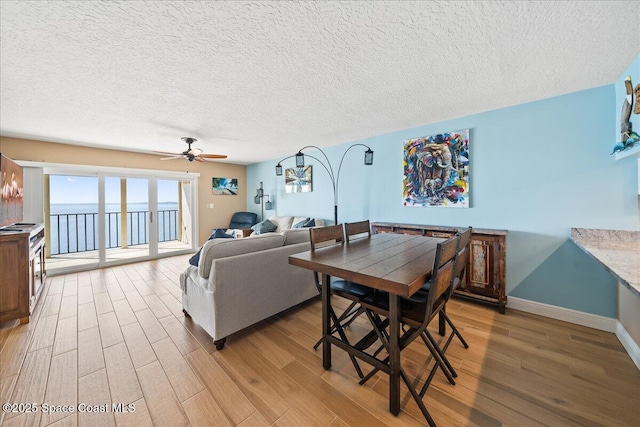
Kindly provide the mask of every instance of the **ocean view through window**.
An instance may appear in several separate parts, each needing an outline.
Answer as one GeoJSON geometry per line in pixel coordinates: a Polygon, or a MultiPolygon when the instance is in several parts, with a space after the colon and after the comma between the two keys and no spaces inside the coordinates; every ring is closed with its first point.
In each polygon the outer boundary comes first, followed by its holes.
{"type": "MultiPolygon", "coordinates": [[[[151,227],[158,231],[153,235],[159,242],[185,241],[183,231],[187,228],[183,225],[180,199],[183,183],[177,180],[158,180],[154,182],[157,188],[157,209],[150,208],[150,199],[149,194],[150,180],[145,178],[118,177],[106,176],[104,180],[105,203],[104,208],[104,246],[106,250],[114,250],[132,247],[137,249],[136,256],[148,256],[152,235],[151,227]],[[155,216],[152,221],[151,215],[152,209],[155,216]]],[[[69,254],[87,253],[85,258],[97,260],[97,252],[100,247],[99,225],[98,178],[94,176],[49,175],[49,199],[48,210],[49,256],[69,254]]]]}
{"type": "MultiPolygon", "coordinates": [[[[97,250],[98,246],[97,238],[98,222],[98,203],[85,203],[50,204],[51,255],[59,254],[97,250]]],[[[147,244],[149,240],[149,230],[145,225],[149,215],[148,203],[133,203],[128,206],[127,212],[130,226],[127,242],[129,246],[140,244],[147,244]]],[[[159,231],[158,238],[159,242],[177,240],[178,231],[177,225],[178,202],[158,202],[158,224],[159,231]]],[[[105,210],[107,217],[107,248],[119,247],[121,243],[119,228],[121,220],[120,204],[105,204],[105,210]]]]}

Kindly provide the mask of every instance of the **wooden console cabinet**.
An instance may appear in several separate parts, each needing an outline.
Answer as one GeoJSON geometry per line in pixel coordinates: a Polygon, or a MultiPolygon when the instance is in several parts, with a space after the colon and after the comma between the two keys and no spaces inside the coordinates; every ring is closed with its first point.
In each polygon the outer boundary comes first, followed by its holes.
{"type": "Polygon", "coordinates": [[[46,280],[45,257],[45,245],[44,226],[40,224],[16,224],[0,229],[0,322],[19,319],[21,323],[27,323],[42,292],[46,280]]]}
{"type": "MultiPolygon", "coordinates": [[[[504,314],[507,301],[506,290],[506,238],[507,230],[474,229],[472,235],[469,262],[467,266],[465,279],[460,287],[455,291],[455,295],[496,304],[500,313],[504,314]]],[[[462,229],[454,227],[408,224],[385,223],[377,222],[372,224],[372,232],[377,233],[386,232],[406,234],[415,234],[427,236],[446,238],[450,237],[462,229]]]]}

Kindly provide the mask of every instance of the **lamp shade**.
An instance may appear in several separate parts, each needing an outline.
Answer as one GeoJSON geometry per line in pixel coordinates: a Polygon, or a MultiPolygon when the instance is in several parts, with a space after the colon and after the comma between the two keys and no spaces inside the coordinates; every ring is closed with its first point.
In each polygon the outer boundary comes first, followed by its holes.
{"type": "Polygon", "coordinates": [[[254,198],[254,203],[257,204],[261,204],[261,197],[258,195],[257,194],[254,198]]]}
{"type": "Polygon", "coordinates": [[[276,175],[278,176],[282,176],[283,172],[282,166],[279,162],[276,166],[276,175]]]}
{"type": "Polygon", "coordinates": [[[304,159],[304,154],[300,151],[295,155],[296,167],[303,167],[305,166],[304,159]]]}
{"type": "Polygon", "coordinates": [[[372,165],[373,163],[373,156],[374,152],[369,148],[365,151],[364,164],[367,165],[372,165]]]}
{"type": "Polygon", "coordinates": [[[267,194],[267,202],[265,204],[265,209],[267,210],[271,210],[273,209],[273,205],[268,198],[269,197],[267,194]]]}

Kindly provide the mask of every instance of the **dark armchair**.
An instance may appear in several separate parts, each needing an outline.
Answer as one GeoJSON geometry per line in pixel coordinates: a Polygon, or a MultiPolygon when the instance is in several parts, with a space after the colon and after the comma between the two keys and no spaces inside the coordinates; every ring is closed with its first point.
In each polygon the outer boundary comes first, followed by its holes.
{"type": "Polygon", "coordinates": [[[232,215],[230,223],[228,229],[245,229],[250,228],[257,223],[257,214],[250,212],[237,212],[232,215]]]}

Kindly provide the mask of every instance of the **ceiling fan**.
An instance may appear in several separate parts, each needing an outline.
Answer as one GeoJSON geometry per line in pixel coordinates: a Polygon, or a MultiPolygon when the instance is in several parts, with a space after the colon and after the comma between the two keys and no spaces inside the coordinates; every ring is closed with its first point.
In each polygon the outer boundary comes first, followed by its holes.
{"type": "Polygon", "coordinates": [[[197,141],[197,139],[189,137],[182,137],[181,139],[187,143],[188,149],[182,152],[177,154],[173,153],[159,153],[162,154],[168,154],[172,156],[170,157],[161,158],[160,160],[185,159],[190,162],[194,161],[203,162],[207,159],[224,159],[228,157],[226,155],[214,154],[204,154],[201,149],[195,148],[191,148],[191,144],[197,141]]]}

